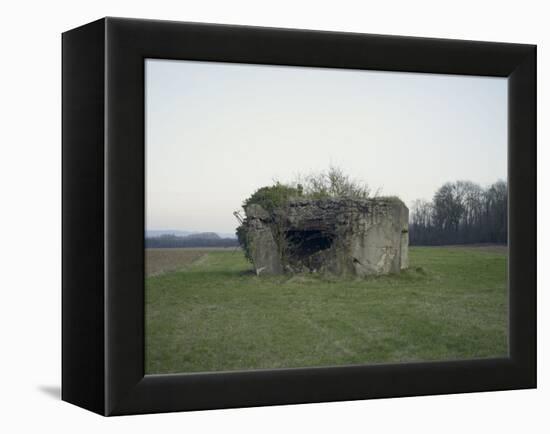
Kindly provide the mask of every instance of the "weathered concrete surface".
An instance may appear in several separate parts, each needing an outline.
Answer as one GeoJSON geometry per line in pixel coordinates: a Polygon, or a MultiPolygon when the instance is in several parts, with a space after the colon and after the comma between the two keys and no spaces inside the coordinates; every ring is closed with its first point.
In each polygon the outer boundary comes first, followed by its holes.
{"type": "MultiPolygon", "coordinates": [[[[275,242],[271,228],[259,218],[253,217],[249,222],[249,228],[247,235],[249,246],[249,251],[257,274],[281,274],[283,271],[279,249],[275,242]]],[[[259,205],[254,206],[260,209],[258,215],[270,217],[259,205]],[[261,209],[265,214],[260,213],[261,209]]]]}
{"type": "Polygon", "coordinates": [[[341,275],[355,275],[362,276],[379,274],[396,273],[408,267],[408,210],[402,201],[394,198],[360,199],[327,198],[314,200],[301,198],[291,200],[285,205],[268,212],[257,204],[249,205],[245,211],[246,215],[243,225],[246,231],[249,249],[257,273],[279,274],[283,272],[326,272],[341,275]]]}

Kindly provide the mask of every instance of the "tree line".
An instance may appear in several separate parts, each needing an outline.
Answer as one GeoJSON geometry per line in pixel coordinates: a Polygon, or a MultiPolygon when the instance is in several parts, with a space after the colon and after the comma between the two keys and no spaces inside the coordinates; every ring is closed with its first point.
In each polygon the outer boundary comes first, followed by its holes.
{"type": "Polygon", "coordinates": [[[210,238],[190,237],[184,236],[184,237],[172,235],[161,235],[163,236],[146,238],[145,243],[145,248],[180,248],[203,247],[236,247],[239,245],[237,238],[210,238]]]}
{"type": "Polygon", "coordinates": [[[416,200],[411,207],[409,223],[409,241],[411,245],[433,245],[479,243],[507,243],[507,203],[508,197],[507,182],[500,180],[485,188],[470,181],[460,181],[444,183],[435,193],[431,202],[423,200],[416,200]]]}

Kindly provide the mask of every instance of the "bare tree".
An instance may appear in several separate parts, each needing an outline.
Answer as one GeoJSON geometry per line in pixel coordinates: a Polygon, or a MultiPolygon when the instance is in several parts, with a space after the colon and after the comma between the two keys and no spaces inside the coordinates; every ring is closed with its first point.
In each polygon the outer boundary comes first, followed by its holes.
{"type": "Polygon", "coordinates": [[[453,183],[446,183],[437,190],[431,203],[419,200],[415,201],[411,209],[410,226],[410,236],[411,244],[435,244],[489,242],[507,243],[507,185],[505,181],[499,181],[484,189],[477,184],[470,181],[458,181],[453,183]]]}
{"type": "Polygon", "coordinates": [[[342,197],[367,198],[371,196],[371,190],[368,184],[358,180],[352,179],[349,175],[345,174],[341,168],[331,165],[327,171],[312,174],[305,176],[300,176],[294,181],[293,185],[302,190],[305,196],[316,198],[329,197],[342,197]]]}

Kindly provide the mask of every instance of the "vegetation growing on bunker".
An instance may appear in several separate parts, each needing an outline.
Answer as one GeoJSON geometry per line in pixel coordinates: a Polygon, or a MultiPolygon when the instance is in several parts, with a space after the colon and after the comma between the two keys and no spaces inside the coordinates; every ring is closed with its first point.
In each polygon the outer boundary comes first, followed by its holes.
{"type": "Polygon", "coordinates": [[[408,209],[398,198],[377,197],[366,183],[352,179],[339,168],[331,166],[327,171],[298,177],[291,183],[274,182],[272,186],[265,186],[255,191],[243,204],[244,216],[240,213],[235,213],[240,222],[237,235],[246,257],[254,266],[257,274],[280,274],[286,272],[327,272],[342,275],[346,274],[363,275],[396,272],[406,267],[408,238],[401,235],[408,232],[408,209]]]}

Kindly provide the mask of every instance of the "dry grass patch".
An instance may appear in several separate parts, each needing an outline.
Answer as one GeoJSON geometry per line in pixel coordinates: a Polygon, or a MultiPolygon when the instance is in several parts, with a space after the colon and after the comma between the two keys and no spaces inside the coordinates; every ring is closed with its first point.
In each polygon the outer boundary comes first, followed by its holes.
{"type": "Polygon", "coordinates": [[[180,271],[185,269],[208,253],[204,250],[179,248],[162,249],[146,249],[145,265],[146,271],[146,276],[153,276],[168,272],[180,271]]]}

